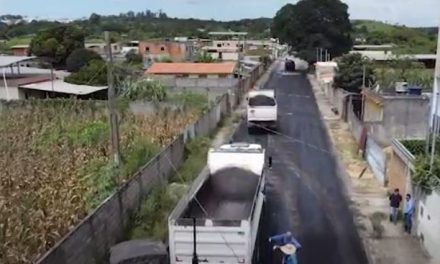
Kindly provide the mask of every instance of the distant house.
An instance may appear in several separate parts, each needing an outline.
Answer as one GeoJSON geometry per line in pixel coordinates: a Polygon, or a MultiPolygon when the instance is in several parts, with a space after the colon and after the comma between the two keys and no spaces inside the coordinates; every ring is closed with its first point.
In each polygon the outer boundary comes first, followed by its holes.
{"type": "MultiPolygon", "coordinates": [[[[107,51],[107,47],[105,43],[85,43],[85,47],[86,49],[91,50],[101,55],[106,55],[107,51]]],[[[117,54],[121,53],[122,49],[120,43],[113,43],[111,44],[112,52],[113,54],[117,54]]]]}
{"type": "Polygon", "coordinates": [[[209,78],[213,79],[220,78],[234,78],[234,74],[237,66],[237,64],[232,62],[226,62],[224,63],[154,63],[146,72],[147,76],[148,75],[174,78],[172,77],[195,78],[209,78]]]}
{"type": "Polygon", "coordinates": [[[241,48],[237,47],[228,46],[224,47],[211,46],[207,46],[202,48],[202,51],[205,52],[211,56],[212,58],[221,60],[226,61],[238,61],[240,58],[240,53],[241,48]]]}
{"type": "Polygon", "coordinates": [[[194,52],[194,46],[190,44],[192,43],[186,42],[162,41],[143,41],[139,43],[139,54],[147,61],[151,61],[165,59],[169,59],[174,62],[182,62],[186,60],[191,57],[194,52]]]}
{"type": "Polygon", "coordinates": [[[17,56],[0,56],[0,69],[3,73],[0,78],[0,99],[7,100],[20,100],[32,98],[57,98],[74,97],[80,99],[106,99],[106,87],[96,87],[70,84],[63,81],[64,78],[70,74],[63,71],[52,71],[49,69],[43,69],[23,66],[36,63],[37,57],[17,56]]]}
{"type": "Polygon", "coordinates": [[[28,56],[29,49],[29,45],[15,45],[10,48],[14,56],[28,56]]]}
{"type": "Polygon", "coordinates": [[[404,139],[414,139],[423,138],[426,134],[428,124],[428,120],[430,100],[429,96],[425,95],[418,95],[400,94],[393,92],[379,93],[365,88],[362,93],[363,95],[363,113],[362,120],[368,129],[369,133],[382,145],[389,146],[393,138],[404,139]]]}

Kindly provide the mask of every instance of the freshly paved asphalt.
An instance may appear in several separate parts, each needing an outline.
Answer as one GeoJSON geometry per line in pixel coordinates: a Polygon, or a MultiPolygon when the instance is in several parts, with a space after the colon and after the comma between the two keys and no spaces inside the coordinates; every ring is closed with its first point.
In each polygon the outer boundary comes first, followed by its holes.
{"type": "Polygon", "coordinates": [[[274,133],[269,134],[264,131],[257,131],[249,135],[244,121],[234,136],[234,141],[243,141],[260,143],[267,149],[268,155],[273,156],[273,167],[267,175],[266,201],[263,219],[261,225],[260,248],[261,264],[274,263],[270,248],[267,242],[268,236],[288,231],[292,232],[302,245],[299,255],[299,264],[362,264],[367,263],[366,255],[355,226],[345,193],[344,185],[341,179],[336,160],[330,150],[331,142],[328,137],[324,123],[321,119],[311,86],[304,73],[296,73],[288,75],[282,74],[281,65],[272,72],[269,80],[264,88],[276,90],[279,113],[279,134],[274,133]]]}

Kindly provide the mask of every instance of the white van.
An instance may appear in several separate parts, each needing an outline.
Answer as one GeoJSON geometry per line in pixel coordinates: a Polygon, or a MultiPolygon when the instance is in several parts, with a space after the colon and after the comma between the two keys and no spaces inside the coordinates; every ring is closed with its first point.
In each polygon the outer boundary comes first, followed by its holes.
{"type": "Polygon", "coordinates": [[[248,92],[247,103],[247,124],[249,129],[255,126],[259,127],[263,126],[272,129],[277,129],[277,104],[275,96],[274,90],[259,90],[255,91],[248,92]]]}

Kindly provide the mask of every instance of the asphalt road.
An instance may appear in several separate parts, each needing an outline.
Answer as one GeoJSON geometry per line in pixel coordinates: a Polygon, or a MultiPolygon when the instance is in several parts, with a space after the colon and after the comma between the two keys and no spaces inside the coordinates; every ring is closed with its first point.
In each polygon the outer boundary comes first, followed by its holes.
{"type": "Polygon", "coordinates": [[[249,135],[244,121],[234,136],[234,141],[243,141],[261,143],[267,150],[267,154],[273,157],[273,167],[267,175],[266,200],[263,218],[261,225],[260,249],[261,263],[274,263],[272,259],[271,250],[267,242],[267,236],[291,231],[301,244],[302,248],[299,252],[299,263],[304,264],[363,264],[368,262],[352,217],[345,194],[344,185],[337,167],[337,163],[330,151],[331,142],[328,137],[324,123],[321,119],[311,86],[305,74],[301,73],[287,75],[283,74],[280,65],[272,73],[264,89],[276,89],[279,115],[279,134],[274,133],[269,134],[264,131],[256,131],[249,135]]]}

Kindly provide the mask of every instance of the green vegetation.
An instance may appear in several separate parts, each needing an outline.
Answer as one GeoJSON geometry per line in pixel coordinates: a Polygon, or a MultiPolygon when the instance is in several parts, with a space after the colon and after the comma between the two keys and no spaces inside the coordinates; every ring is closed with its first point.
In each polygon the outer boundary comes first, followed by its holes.
{"type": "Polygon", "coordinates": [[[437,35],[435,30],[411,28],[399,25],[392,25],[381,22],[368,20],[355,20],[352,22],[353,26],[353,34],[355,38],[365,39],[367,44],[373,44],[377,45],[386,44],[393,44],[397,46],[392,51],[397,54],[434,54],[436,51],[437,35]]]}
{"type": "Polygon", "coordinates": [[[380,63],[376,64],[375,75],[377,78],[377,82],[381,87],[385,88],[389,88],[394,86],[395,82],[403,81],[407,82],[411,86],[417,86],[423,88],[423,89],[431,92],[434,81],[434,69],[426,69],[424,63],[415,62],[407,58],[396,56],[394,59],[385,63],[380,63]]]}
{"type": "Polygon", "coordinates": [[[107,70],[106,63],[101,59],[97,60],[93,60],[83,67],[79,69],[79,71],[73,73],[64,79],[66,82],[74,84],[82,85],[103,86],[107,85],[107,70]]]}
{"type": "MultiPolygon", "coordinates": [[[[430,162],[431,161],[430,156],[425,155],[426,147],[426,140],[402,140],[401,142],[416,158],[414,165],[414,170],[412,176],[413,182],[423,189],[429,191],[434,189],[439,191],[440,187],[440,151],[437,146],[432,169],[430,162]]],[[[440,147],[440,138],[436,138],[436,145],[440,147]]],[[[432,149],[429,145],[428,152],[430,154],[432,149]]]]}
{"type": "Polygon", "coordinates": [[[43,57],[49,60],[54,66],[63,68],[65,65],[67,57],[76,49],[84,48],[84,40],[85,36],[83,32],[80,28],[72,26],[61,25],[44,30],[38,33],[32,40],[30,44],[30,53],[39,57],[43,57]]]}
{"type": "Polygon", "coordinates": [[[83,67],[87,65],[93,60],[99,60],[103,61],[100,55],[93,51],[82,48],[74,50],[67,58],[66,61],[66,67],[67,71],[72,72],[77,72],[83,67]]]}
{"type": "Polygon", "coordinates": [[[120,129],[123,165],[117,169],[114,165],[111,156],[109,137],[108,115],[105,103],[93,101],[61,100],[41,100],[8,103],[0,113],[0,175],[0,225],[2,229],[0,240],[8,243],[0,243],[0,263],[29,263],[35,261],[38,256],[52,246],[65,234],[118,187],[126,181],[144,164],[161,149],[166,146],[190,123],[194,122],[200,114],[199,110],[186,107],[174,110],[164,109],[154,113],[143,115],[135,115],[127,111],[120,112],[120,129]]]}
{"type": "Polygon", "coordinates": [[[215,59],[208,53],[206,52],[202,52],[198,54],[196,61],[200,63],[214,63],[220,61],[215,59]]]}
{"type": "MultiPolygon", "coordinates": [[[[103,32],[106,30],[116,32],[111,37],[117,41],[126,39],[133,40],[140,40],[156,38],[173,37],[182,36],[208,38],[208,32],[213,31],[244,31],[249,32],[249,38],[266,38],[270,36],[270,25],[272,20],[269,18],[247,19],[226,22],[210,20],[170,18],[166,13],[160,11],[156,12],[149,10],[138,12],[132,11],[118,15],[103,16],[98,14],[92,14],[89,19],[83,20],[77,20],[67,24],[70,25],[81,27],[89,39],[102,39],[103,32]]],[[[34,34],[42,30],[59,25],[59,22],[41,21],[35,21],[31,22],[22,22],[16,25],[8,26],[4,25],[0,27],[0,38],[10,39],[16,37],[34,34]]]]}
{"type": "Polygon", "coordinates": [[[156,187],[143,204],[134,221],[134,227],[129,235],[131,239],[147,238],[166,241],[168,229],[168,222],[164,221],[169,215],[180,199],[184,195],[188,189],[188,185],[198,176],[206,164],[207,154],[211,140],[205,137],[192,140],[185,147],[185,161],[172,178],[171,176],[170,184],[166,186],[160,186],[156,187]]]}
{"type": "Polygon", "coordinates": [[[359,53],[355,53],[353,54],[347,54],[343,56],[338,59],[338,68],[336,74],[334,78],[334,86],[339,87],[347,91],[356,93],[360,93],[362,88],[363,80],[364,68],[365,66],[365,85],[374,84],[375,80],[373,68],[371,62],[366,59],[359,53]]]}
{"type": "Polygon", "coordinates": [[[132,64],[142,64],[143,60],[142,56],[135,51],[133,50],[132,50],[125,55],[126,61],[127,63],[132,64]]]}
{"type": "Polygon", "coordinates": [[[163,101],[167,98],[167,92],[165,87],[159,81],[147,79],[142,79],[137,81],[127,80],[123,82],[119,88],[119,92],[122,97],[131,100],[145,100],[158,102],[163,101]]]}
{"type": "Polygon", "coordinates": [[[350,34],[352,30],[348,12],[348,6],[339,0],[302,0],[295,4],[287,4],[278,11],[274,19],[272,27],[272,35],[279,38],[281,42],[287,43],[297,51],[299,56],[309,62],[316,62],[316,48],[320,48],[327,49],[333,57],[338,57],[351,49],[352,43],[350,34]]]}

